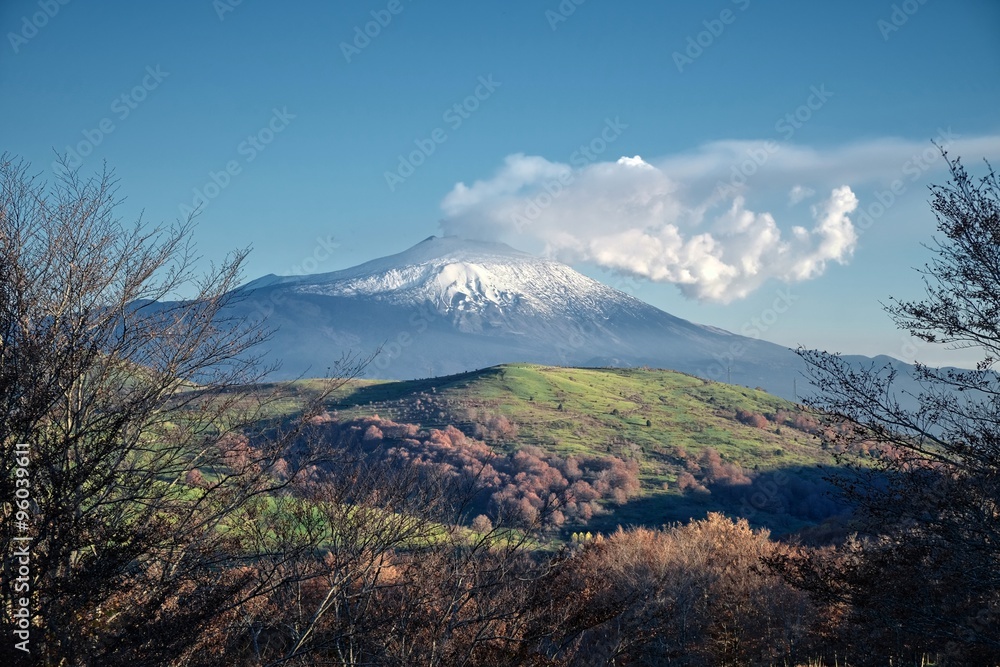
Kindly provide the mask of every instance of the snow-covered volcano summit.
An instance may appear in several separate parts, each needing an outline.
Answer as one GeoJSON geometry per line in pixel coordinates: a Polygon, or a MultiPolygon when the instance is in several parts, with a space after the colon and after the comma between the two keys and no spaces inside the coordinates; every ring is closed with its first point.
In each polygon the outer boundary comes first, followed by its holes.
{"type": "Polygon", "coordinates": [[[630,296],[587,277],[558,262],[524,253],[504,244],[432,236],[402,253],[378,259],[342,271],[299,277],[266,277],[247,286],[251,288],[280,285],[295,293],[359,299],[400,307],[429,307],[439,315],[448,319],[461,331],[474,332],[507,327],[518,329],[531,319],[577,321],[593,318],[605,319],[616,313],[630,311],[634,317],[650,306],[630,296]]]}
{"type": "Polygon", "coordinates": [[[648,365],[675,369],[710,378],[763,386],[779,394],[790,395],[792,369],[800,368],[798,357],[786,348],[683,320],[590,278],[557,261],[533,256],[499,243],[431,237],[404,251],[332,273],[282,277],[269,275],[245,285],[241,290],[245,298],[235,306],[244,316],[267,315],[275,332],[269,352],[283,361],[280,377],[319,374],[344,352],[366,353],[382,348],[367,374],[387,378],[410,378],[459,372],[499,363],[522,361],[551,364],[600,366],[648,365]]]}

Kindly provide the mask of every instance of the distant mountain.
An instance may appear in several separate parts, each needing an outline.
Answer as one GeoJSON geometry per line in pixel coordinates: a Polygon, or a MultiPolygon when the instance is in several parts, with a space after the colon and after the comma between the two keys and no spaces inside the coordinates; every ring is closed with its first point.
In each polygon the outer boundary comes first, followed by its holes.
{"type": "Polygon", "coordinates": [[[799,357],[785,347],[683,320],[581,274],[564,264],[515,250],[505,244],[431,237],[403,252],[332,273],[301,276],[265,276],[240,288],[244,299],[234,307],[240,315],[268,316],[268,324],[276,330],[267,353],[283,362],[274,379],[321,374],[344,352],[370,353],[382,345],[382,352],[366,372],[371,377],[402,379],[443,375],[509,362],[526,362],[566,366],[644,366],[674,369],[707,378],[762,388],[782,397],[793,398],[793,382],[803,366],[799,357]]]}

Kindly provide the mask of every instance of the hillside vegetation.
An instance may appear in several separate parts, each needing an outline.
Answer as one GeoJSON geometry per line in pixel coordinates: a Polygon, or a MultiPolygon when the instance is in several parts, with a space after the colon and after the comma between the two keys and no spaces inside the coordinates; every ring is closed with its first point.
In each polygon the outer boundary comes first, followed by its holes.
{"type": "MultiPolygon", "coordinates": [[[[530,472],[543,465],[567,487],[576,481],[568,470],[583,462],[582,480],[587,481],[587,462],[609,461],[619,478],[633,469],[638,483],[632,490],[627,479],[595,495],[593,512],[569,512],[560,523],[564,538],[581,529],[608,531],[620,524],[657,526],[718,511],[747,518],[780,534],[806,529],[845,512],[829,495],[822,468],[833,465],[833,452],[821,443],[819,421],[800,406],[758,390],[708,381],[674,371],[646,369],[574,368],[511,364],[445,377],[397,382],[358,380],[348,384],[327,400],[328,417],[337,424],[353,424],[358,433],[375,425],[391,444],[413,447],[436,431],[435,454],[420,460],[441,462],[440,441],[456,439],[445,434],[460,431],[463,456],[491,462],[500,473],[499,485],[531,486],[530,472]],[[417,426],[404,433],[395,427],[402,424],[417,426]],[[528,455],[540,461],[532,466],[523,462],[528,455]],[[505,477],[504,461],[514,466],[505,477]]],[[[289,414],[313,394],[315,381],[304,380],[279,387],[287,398],[279,406],[289,414]]]]}

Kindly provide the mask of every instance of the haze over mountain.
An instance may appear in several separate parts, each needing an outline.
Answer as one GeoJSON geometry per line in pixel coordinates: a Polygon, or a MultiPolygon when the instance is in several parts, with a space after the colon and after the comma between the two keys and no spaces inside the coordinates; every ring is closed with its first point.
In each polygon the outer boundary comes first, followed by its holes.
{"type": "Polygon", "coordinates": [[[793,382],[803,367],[797,355],[785,347],[686,321],[585,276],[563,264],[516,250],[504,244],[433,236],[403,252],[332,273],[283,277],[268,275],[242,287],[246,299],[234,307],[243,315],[267,317],[276,334],[267,346],[270,357],[283,360],[275,379],[321,374],[344,352],[371,353],[381,345],[383,350],[366,372],[371,377],[402,379],[448,374],[508,362],[588,366],[647,366],[673,369],[712,379],[762,387],[779,396],[793,397],[793,382]]]}

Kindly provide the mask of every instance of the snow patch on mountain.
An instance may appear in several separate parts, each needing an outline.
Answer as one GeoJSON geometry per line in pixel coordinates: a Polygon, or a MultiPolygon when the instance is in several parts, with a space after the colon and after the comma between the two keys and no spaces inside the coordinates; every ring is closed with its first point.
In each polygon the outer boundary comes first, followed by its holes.
{"type": "Polygon", "coordinates": [[[517,251],[503,244],[432,237],[405,252],[338,272],[280,280],[299,293],[370,299],[400,306],[431,305],[437,312],[468,320],[470,316],[487,316],[493,321],[515,308],[519,317],[535,317],[580,318],[583,314],[605,316],[610,307],[637,311],[648,306],[634,298],[591,279],[560,263],[517,251]]]}

